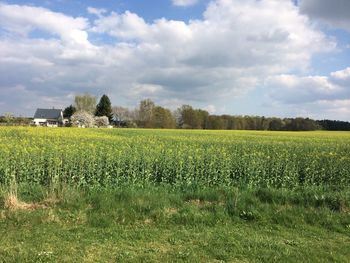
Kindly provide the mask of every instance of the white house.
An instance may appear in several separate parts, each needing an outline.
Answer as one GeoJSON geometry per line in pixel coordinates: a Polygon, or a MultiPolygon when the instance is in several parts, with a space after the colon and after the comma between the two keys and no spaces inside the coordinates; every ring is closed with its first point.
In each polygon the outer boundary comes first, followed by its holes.
{"type": "Polygon", "coordinates": [[[37,126],[57,127],[63,123],[63,113],[61,109],[37,109],[35,113],[33,123],[37,126]]]}

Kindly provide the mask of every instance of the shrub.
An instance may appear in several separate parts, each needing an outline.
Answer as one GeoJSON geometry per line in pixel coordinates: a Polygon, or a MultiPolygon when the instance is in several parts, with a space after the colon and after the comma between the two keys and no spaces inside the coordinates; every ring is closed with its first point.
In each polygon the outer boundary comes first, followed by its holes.
{"type": "Polygon", "coordinates": [[[100,116],[96,116],[94,119],[95,121],[95,125],[98,127],[106,127],[110,124],[109,123],[108,117],[104,116],[98,117],[100,116]]]}

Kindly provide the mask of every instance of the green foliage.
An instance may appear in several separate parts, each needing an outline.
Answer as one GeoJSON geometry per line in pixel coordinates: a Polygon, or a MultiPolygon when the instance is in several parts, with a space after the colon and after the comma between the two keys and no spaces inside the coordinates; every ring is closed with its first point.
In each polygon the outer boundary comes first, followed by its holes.
{"type": "Polygon", "coordinates": [[[257,116],[217,115],[211,115],[208,111],[200,109],[195,109],[189,105],[181,105],[172,115],[168,109],[158,106],[151,99],[145,99],[140,102],[138,109],[134,110],[117,106],[112,109],[114,121],[118,127],[136,127],[129,124],[137,124],[137,127],[146,128],[173,128],[176,122],[176,128],[185,129],[198,129],[221,130],[260,130],[283,131],[300,131],[329,130],[350,130],[350,122],[323,120],[325,121],[317,121],[307,118],[284,118],[284,119],[272,117],[269,118],[257,116]]]}
{"type": "Polygon", "coordinates": [[[138,127],[149,128],[175,128],[175,125],[176,126],[174,117],[171,112],[171,111],[160,106],[156,106],[154,102],[151,99],[141,100],[138,111],[138,116],[136,117],[137,121],[138,127]]]}
{"type": "Polygon", "coordinates": [[[75,103],[74,107],[76,108],[76,111],[83,111],[87,112],[91,114],[94,114],[96,106],[96,97],[88,94],[84,94],[86,95],[79,95],[75,96],[75,103]]]}
{"type": "Polygon", "coordinates": [[[324,130],[341,131],[350,131],[350,122],[343,121],[327,120],[320,120],[322,121],[317,121],[317,124],[324,130]]]}
{"type": "Polygon", "coordinates": [[[11,113],[5,113],[3,118],[6,123],[8,124],[12,122],[13,122],[13,121],[15,118],[13,114],[11,113]]]}
{"type": "Polygon", "coordinates": [[[108,96],[107,95],[103,95],[100,100],[96,107],[95,115],[98,116],[104,116],[108,117],[109,121],[113,120],[112,119],[112,108],[110,100],[108,96]]]}
{"type": "Polygon", "coordinates": [[[71,118],[72,115],[76,112],[76,108],[72,105],[71,105],[67,107],[66,107],[63,112],[63,117],[66,118],[71,118]]]}
{"type": "Polygon", "coordinates": [[[6,113],[2,116],[0,116],[0,125],[15,126],[27,126],[31,123],[32,119],[31,118],[23,117],[21,116],[17,117],[10,113],[6,113]]]}
{"type": "Polygon", "coordinates": [[[153,110],[153,112],[151,122],[152,124],[150,125],[154,128],[175,128],[175,121],[173,117],[171,112],[169,110],[159,106],[156,106],[153,110]]]}
{"type": "Polygon", "coordinates": [[[178,112],[178,126],[179,128],[190,129],[204,129],[208,128],[208,123],[209,113],[206,111],[199,109],[193,109],[192,106],[188,105],[183,105],[177,110],[178,112]]]}

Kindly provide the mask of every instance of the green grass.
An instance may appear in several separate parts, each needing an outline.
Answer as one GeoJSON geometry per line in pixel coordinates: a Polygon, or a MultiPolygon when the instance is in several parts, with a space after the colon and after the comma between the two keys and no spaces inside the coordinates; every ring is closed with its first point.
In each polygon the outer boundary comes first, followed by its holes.
{"type": "Polygon", "coordinates": [[[121,129],[53,129],[2,127],[0,134],[0,262],[350,262],[350,132],[309,132],[205,131],[121,129]]]}
{"type": "Polygon", "coordinates": [[[104,189],[81,189],[66,187],[51,192],[40,186],[19,185],[17,193],[20,199],[28,203],[40,204],[39,208],[32,210],[10,210],[4,208],[7,191],[2,189],[0,196],[0,262],[237,262],[348,262],[350,255],[350,191],[336,191],[324,189],[298,189],[294,190],[219,188],[173,190],[167,187],[104,189]]]}

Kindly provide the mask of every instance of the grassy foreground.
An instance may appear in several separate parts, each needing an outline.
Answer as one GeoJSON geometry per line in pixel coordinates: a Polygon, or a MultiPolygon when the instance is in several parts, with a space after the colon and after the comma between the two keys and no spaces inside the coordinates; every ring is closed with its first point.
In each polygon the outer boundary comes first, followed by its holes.
{"type": "Polygon", "coordinates": [[[280,262],[349,262],[350,256],[350,132],[314,132],[218,131],[156,130],[130,129],[51,129],[0,127],[0,262],[280,262]]]}
{"type": "Polygon", "coordinates": [[[175,190],[165,187],[106,189],[81,189],[66,187],[47,192],[47,187],[23,185],[18,187],[17,196],[9,196],[8,191],[3,189],[0,194],[0,262],[239,262],[348,262],[350,255],[350,192],[319,189],[298,189],[292,190],[218,188],[175,190]]]}

